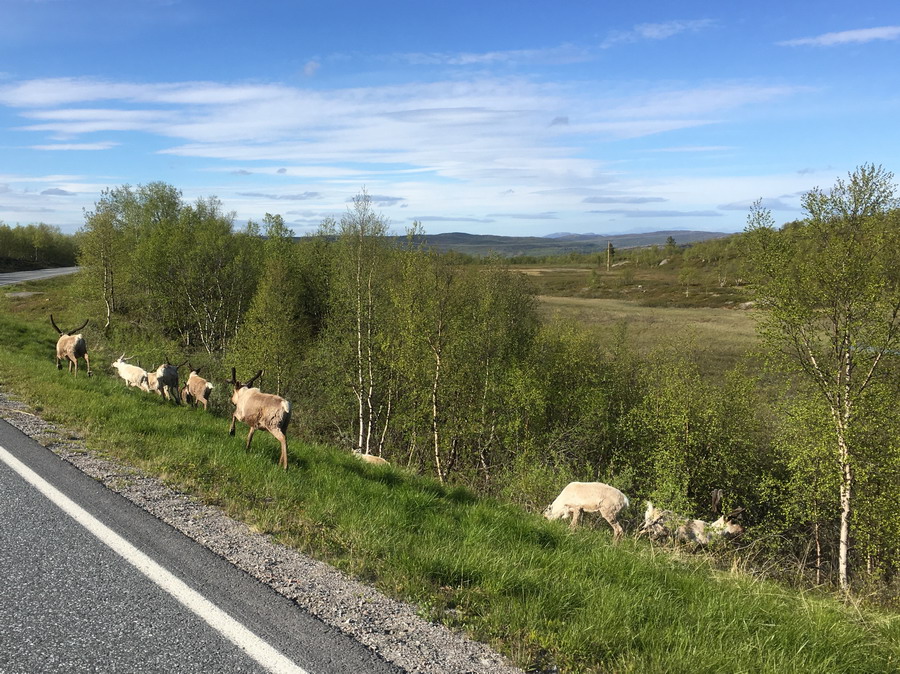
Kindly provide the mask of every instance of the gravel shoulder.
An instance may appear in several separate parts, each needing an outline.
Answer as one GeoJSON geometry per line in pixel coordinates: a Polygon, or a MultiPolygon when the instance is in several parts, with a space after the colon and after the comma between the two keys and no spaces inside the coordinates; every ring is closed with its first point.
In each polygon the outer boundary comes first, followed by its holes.
{"type": "Polygon", "coordinates": [[[415,607],[389,598],[374,589],[351,578],[334,568],[275,542],[268,536],[254,532],[245,524],[229,517],[219,508],[202,503],[190,495],[179,493],[138,470],[91,454],[83,445],[77,435],[42,419],[7,393],[0,391],[0,416],[74,466],[272,588],[324,622],[351,636],[391,663],[408,672],[443,674],[504,674],[522,671],[485,645],[418,616],[415,607]]]}

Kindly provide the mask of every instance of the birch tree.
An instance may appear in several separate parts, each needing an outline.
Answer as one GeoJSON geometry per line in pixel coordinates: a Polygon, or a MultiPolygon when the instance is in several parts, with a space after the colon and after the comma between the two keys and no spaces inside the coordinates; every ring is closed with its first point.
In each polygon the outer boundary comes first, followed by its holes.
{"type": "Polygon", "coordinates": [[[828,411],[836,470],[839,475],[840,526],[839,531],[838,578],[841,589],[849,591],[849,560],[854,503],[867,495],[856,493],[855,471],[865,471],[864,453],[854,442],[858,425],[867,421],[857,414],[874,385],[884,373],[886,358],[900,347],[900,226],[896,190],[892,173],[870,163],[857,168],[846,181],[839,179],[829,191],[814,188],[803,197],[806,219],[778,231],[770,212],[758,200],[748,216],[747,239],[755,291],[765,314],[761,327],[764,339],[816,389],[828,411]]]}

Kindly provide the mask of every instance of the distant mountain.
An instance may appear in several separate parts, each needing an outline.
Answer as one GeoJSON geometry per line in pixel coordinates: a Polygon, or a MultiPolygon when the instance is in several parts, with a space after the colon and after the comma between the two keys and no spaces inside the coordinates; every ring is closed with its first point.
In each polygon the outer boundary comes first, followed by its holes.
{"type": "Polygon", "coordinates": [[[545,234],[543,238],[551,238],[555,239],[564,238],[592,237],[600,236],[593,233],[586,233],[582,234],[567,232],[558,232],[558,233],[545,234]]]}
{"type": "MultiPolygon", "coordinates": [[[[507,257],[526,255],[540,256],[565,254],[571,252],[588,253],[605,251],[609,242],[617,249],[659,245],[664,245],[670,236],[679,244],[686,244],[709,239],[729,236],[729,233],[680,230],[669,230],[657,232],[611,235],[561,233],[539,237],[518,237],[456,233],[425,235],[425,242],[439,250],[446,251],[451,250],[472,255],[484,255],[495,254],[507,257]]],[[[398,241],[404,241],[405,237],[397,237],[398,241]]]]}

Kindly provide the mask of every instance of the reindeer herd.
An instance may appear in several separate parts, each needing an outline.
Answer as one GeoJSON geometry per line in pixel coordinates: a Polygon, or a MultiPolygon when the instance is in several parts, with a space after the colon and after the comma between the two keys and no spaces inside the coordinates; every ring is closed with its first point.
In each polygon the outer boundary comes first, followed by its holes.
{"type": "MultiPolygon", "coordinates": [[[[138,366],[126,362],[131,359],[123,353],[111,366],[128,387],[135,387],[147,392],[153,392],[170,401],[188,403],[195,407],[199,403],[207,411],[210,393],[213,389],[213,384],[199,375],[201,368],[194,368],[187,360],[175,366],[168,357],[155,371],[149,372],[138,366]],[[179,389],[179,368],[186,364],[190,368],[190,373],[184,385],[179,389]]],[[[279,440],[281,447],[280,466],[287,470],[287,449],[285,433],[291,417],[291,403],[279,396],[265,393],[251,386],[262,374],[261,370],[246,383],[239,382],[236,377],[236,369],[232,368],[231,384],[233,389],[231,400],[235,407],[228,435],[234,436],[236,422],[246,423],[250,429],[245,443],[248,451],[254,434],[258,430],[266,430],[279,440]]],[[[77,376],[79,358],[84,358],[88,376],[92,376],[86,344],[83,335],[77,332],[87,326],[88,320],[75,330],[63,331],[56,324],[51,314],[50,321],[60,336],[57,343],[57,368],[62,369],[60,361],[64,359],[69,362],[69,372],[77,376]]]]}
{"type": "MultiPolygon", "coordinates": [[[[712,522],[685,517],[668,510],[658,509],[648,500],[638,536],[647,536],[653,541],[668,540],[696,547],[704,547],[720,539],[730,539],[738,536],[745,530],[738,521],[745,509],[740,507],[727,514],[721,514],[722,491],[718,489],[712,492],[712,510],[721,517],[712,522]]],[[[570,527],[574,530],[584,513],[597,513],[612,526],[615,540],[621,538],[625,531],[619,519],[630,504],[628,497],[615,487],[599,482],[570,482],[559,495],[543,512],[544,517],[550,520],[571,518],[570,527]]]]}
{"type": "MultiPolygon", "coordinates": [[[[737,508],[726,515],[720,512],[722,490],[714,490],[712,497],[712,510],[721,517],[712,522],[685,517],[668,510],[658,509],[648,500],[639,536],[647,535],[651,540],[670,540],[699,547],[708,545],[716,540],[736,537],[744,531],[738,522],[745,508],[737,508]]],[[[128,387],[135,387],[147,392],[154,392],[168,400],[190,404],[195,407],[200,403],[206,411],[214,384],[199,376],[201,368],[194,368],[187,360],[175,366],[168,358],[152,373],[128,362],[124,352],[111,366],[128,387]],[[187,364],[190,372],[186,382],[180,388],[178,369],[187,364]]],[[[252,385],[263,373],[262,369],[244,384],[237,380],[236,370],[232,367],[231,378],[233,411],[229,434],[234,437],[236,421],[244,423],[250,428],[245,444],[248,451],[256,430],[266,430],[279,441],[281,448],[279,466],[287,470],[286,430],[291,418],[291,403],[280,396],[263,393],[252,385]]],[[[598,513],[611,525],[616,541],[624,535],[624,529],[619,519],[630,504],[628,497],[615,487],[599,482],[572,482],[565,487],[559,495],[542,513],[548,520],[571,519],[570,528],[575,529],[584,513],[598,513]]],[[[56,350],[57,369],[62,369],[61,360],[67,360],[69,372],[77,376],[79,359],[84,358],[88,376],[92,375],[85,339],[80,332],[88,322],[73,330],[63,331],[56,324],[51,313],[50,322],[59,335],[56,350]]],[[[353,450],[354,457],[372,464],[388,464],[383,458],[353,450]]]]}

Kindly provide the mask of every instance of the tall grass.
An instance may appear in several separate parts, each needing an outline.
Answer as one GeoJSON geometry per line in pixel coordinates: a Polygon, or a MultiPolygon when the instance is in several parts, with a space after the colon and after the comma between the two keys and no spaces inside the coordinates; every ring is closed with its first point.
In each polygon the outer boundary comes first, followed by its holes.
{"type": "Polygon", "coordinates": [[[571,531],[561,524],[392,467],[365,465],[342,451],[289,439],[289,470],[277,468],[278,444],[268,434],[258,434],[251,452],[244,451],[244,437],[227,437],[228,419],[171,404],[121,384],[95,365],[96,376],[73,378],[53,367],[54,334],[39,313],[56,301],[48,297],[45,303],[13,316],[8,305],[0,314],[0,389],[21,395],[53,421],[82,433],[89,448],[138,466],[248,522],[253,527],[374,584],[391,595],[418,603],[424,615],[461,629],[511,655],[520,665],[551,661],[567,672],[882,672],[900,670],[900,620],[892,614],[855,611],[829,598],[797,593],[737,572],[714,571],[701,557],[676,556],[630,538],[615,546],[606,528],[571,531]]]}

